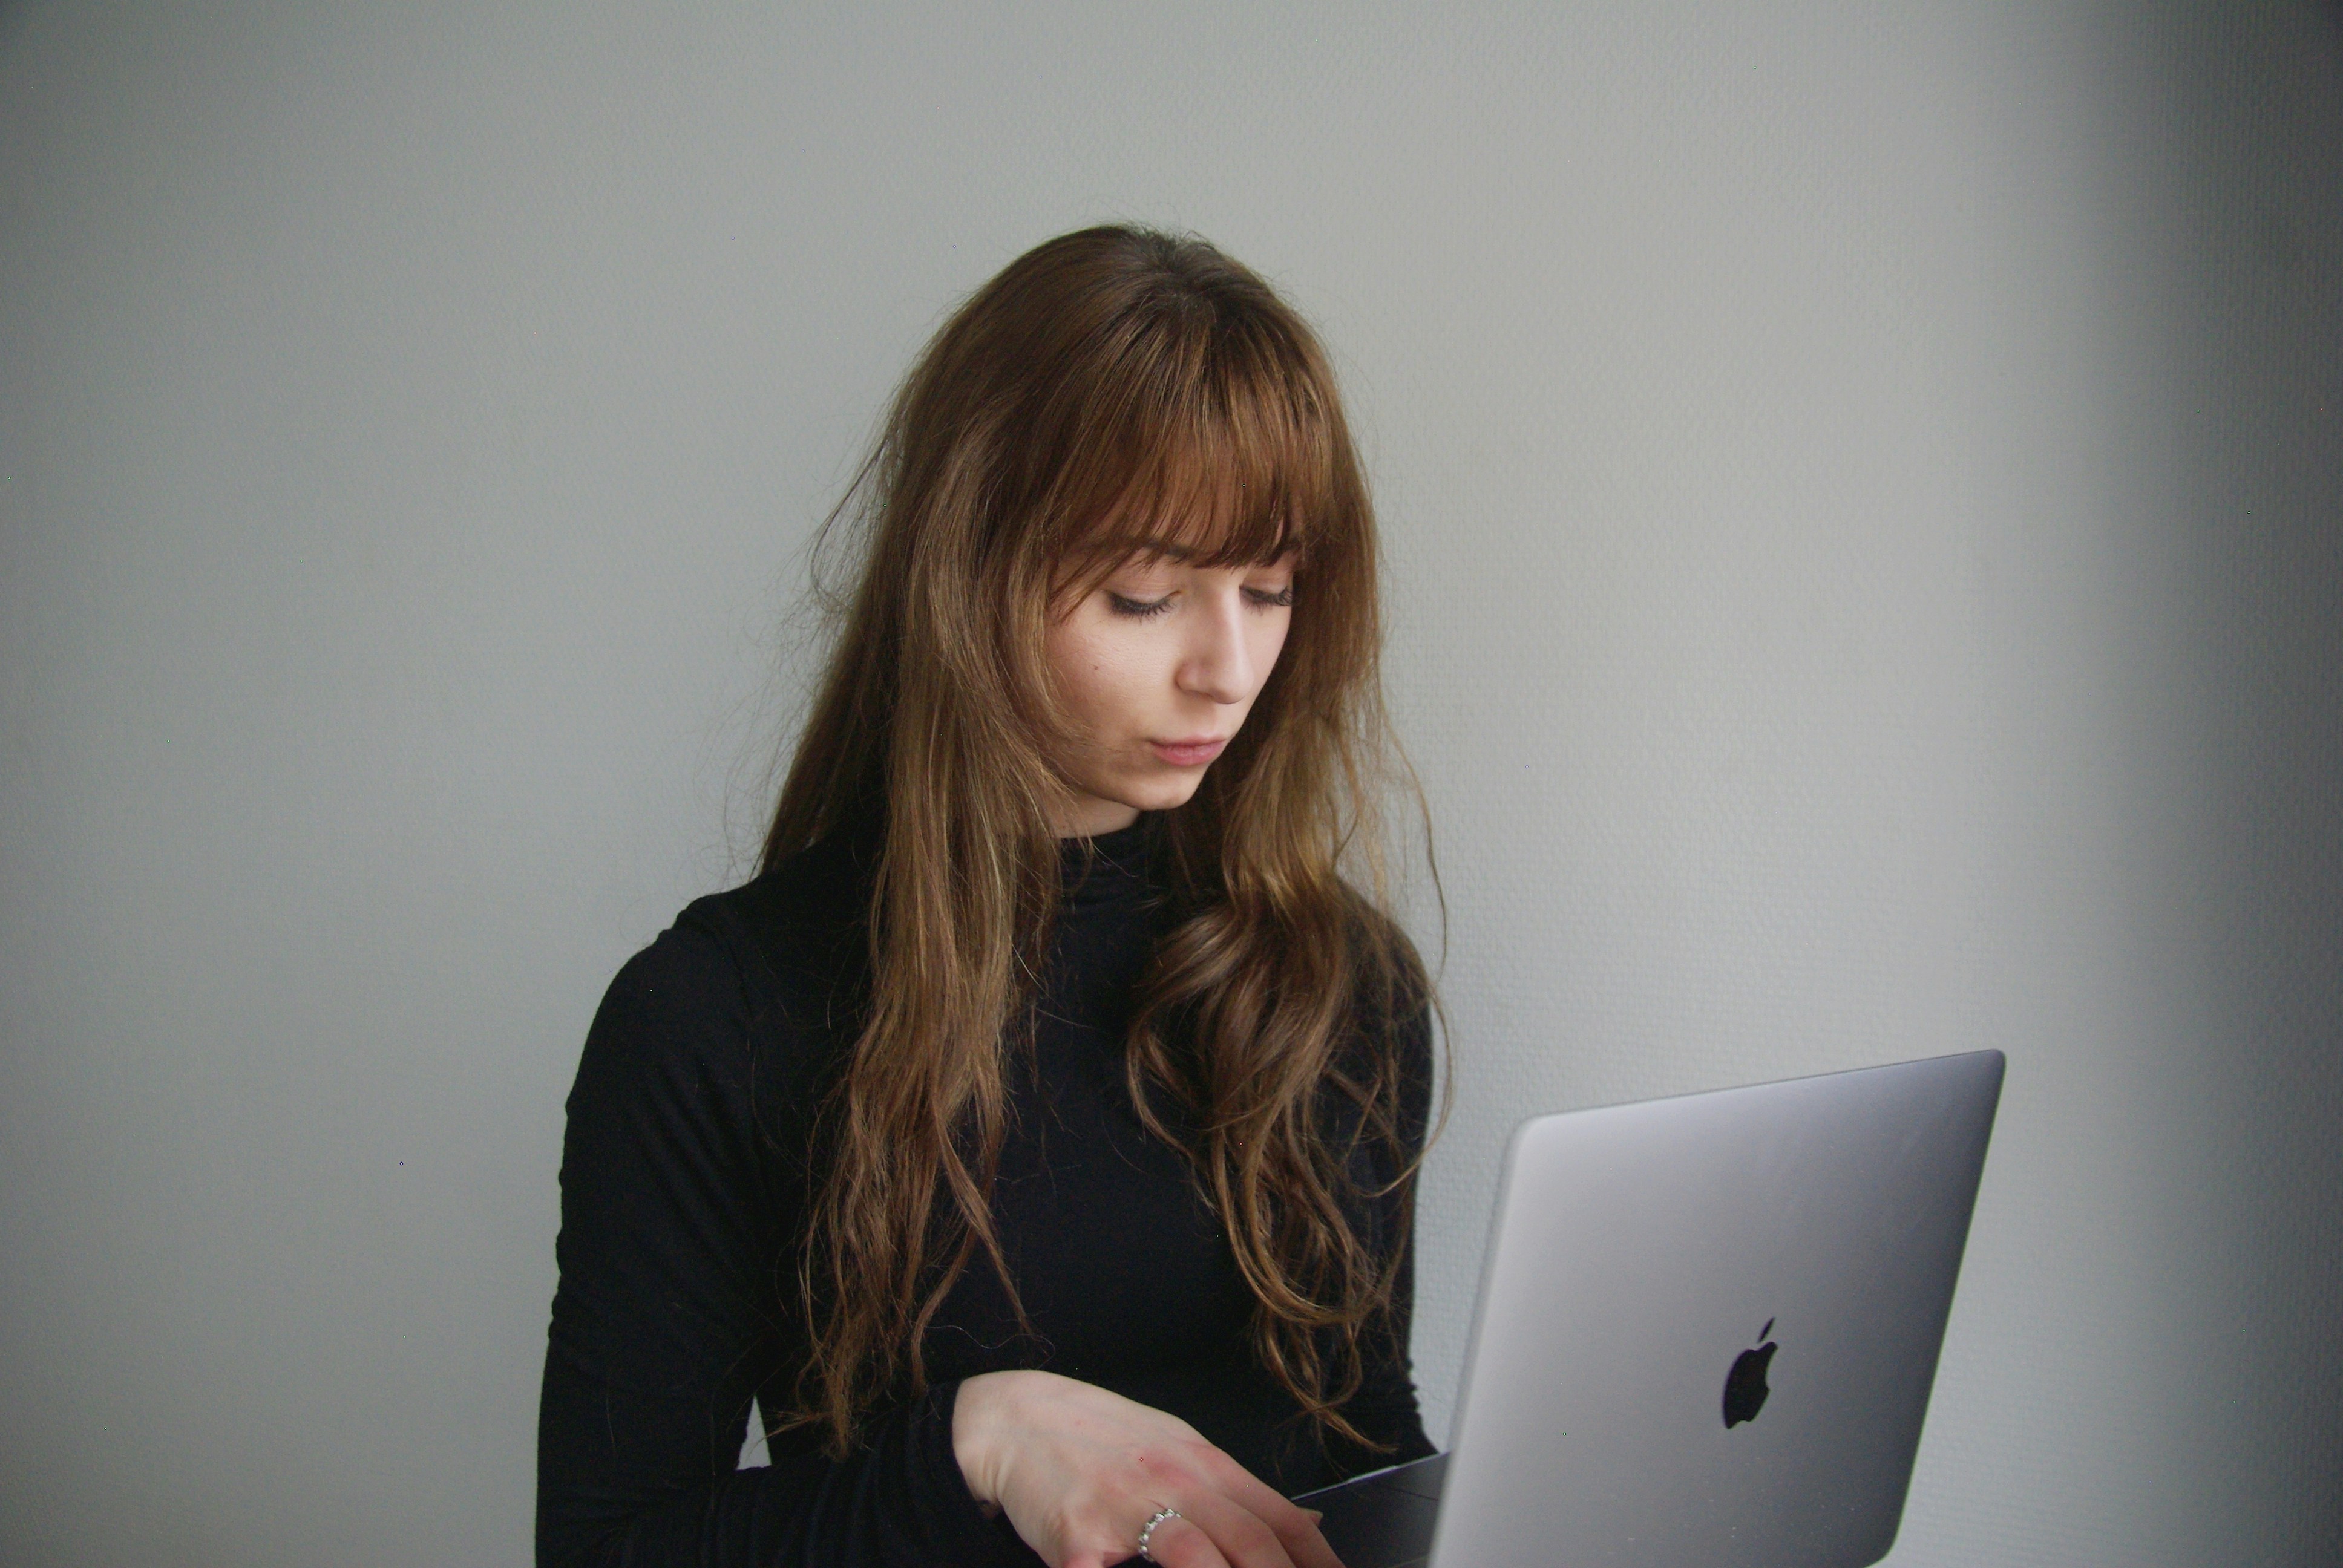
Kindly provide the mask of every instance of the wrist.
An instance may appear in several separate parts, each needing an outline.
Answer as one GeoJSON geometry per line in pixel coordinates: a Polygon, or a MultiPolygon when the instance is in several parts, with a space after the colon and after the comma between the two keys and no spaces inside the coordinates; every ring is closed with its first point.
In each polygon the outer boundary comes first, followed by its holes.
{"type": "Polygon", "coordinates": [[[1013,1372],[989,1372],[960,1381],[951,1412],[951,1440],[952,1451],[970,1495],[989,1515],[999,1511],[1001,1491],[994,1457],[1000,1446],[996,1440],[1004,1381],[1018,1376],[1013,1372]]]}

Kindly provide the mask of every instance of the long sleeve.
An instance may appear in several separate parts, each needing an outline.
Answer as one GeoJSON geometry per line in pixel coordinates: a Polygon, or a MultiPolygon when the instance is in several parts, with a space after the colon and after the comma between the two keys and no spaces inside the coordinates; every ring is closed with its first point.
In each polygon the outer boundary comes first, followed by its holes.
{"type": "MultiPolygon", "coordinates": [[[[990,1564],[1031,1568],[1038,1559],[970,1497],[950,1443],[952,1406],[963,1380],[994,1371],[1041,1367],[1181,1415],[1271,1484],[1296,1492],[1427,1452],[1405,1353],[1413,1275],[1403,1254],[1389,1332],[1373,1337],[1349,1416],[1378,1446],[1332,1451],[1250,1350],[1251,1299],[1220,1223],[1180,1150],[1147,1132],[1128,1096],[1122,1053],[1131,989],[1154,941],[1150,885],[1118,861],[1069,894],[1026,1067],[1012,1076],[1013,1111],[994,1190],[995,1220],[1026,1323],[989,1267],[967,1268],[940,1306],[922,1345],[929,1390],[868,1417],[857,1452],[833,1462],[802,1427],[769,1437],[769,1466],[735,1468],[752,1399],[769,1411],[789,1403],[809,1348],[793,1270],[806,1220],[815,1114],[848,1060],[868,978],[861,900],[851,845],[811,850],[742,888],[699,901],[615,980],[589,1032],[567,1109],[558,1264],[540,1407],[538,1519],[539,1568],[587,1565],[990,1564]]],[[[1429,1020],[1417,1011],[1360,1015],[1360,1043],[1397,1055],[1403,1153],[1420,1149],[1431,1085],[1429,1020]]],[[[1401,1245],[1411,1193],[1393,1150],[1359,1143],[1357,1221],[1379,1250],[1401,1245]]]]}
{"type": "Polygon", "coordinates": [[[539,1568],[588,1564],[1024,1564],[1036,1561],[1020,1542],[980,1513],[960,1476],[950,1442],[954,1382],[872,1420],[860,1450],[842,1462],[785,1442],[766,1469],[735,1469],[750,1402],[760,1385],[775,1386],[802,1332],[779,1307],[787,1298],[774,1271],[802,1216],[802,1142],[792,1158],[777,1129],[801,1128],[819,1085],[812,1060],[797,1078],[753,1072],[755,1050],[790,1031],[753,1025],[737,960],[715,938],[687,924],[669,932],[619,973],[591,1029],[570,1100],[561,1175],[560,1281],[553,1309],[540,1409],[537,1547],[539,1568]],[[777,1084],[794,1090],[795,1104],[759,1104],[777,1084]]]}

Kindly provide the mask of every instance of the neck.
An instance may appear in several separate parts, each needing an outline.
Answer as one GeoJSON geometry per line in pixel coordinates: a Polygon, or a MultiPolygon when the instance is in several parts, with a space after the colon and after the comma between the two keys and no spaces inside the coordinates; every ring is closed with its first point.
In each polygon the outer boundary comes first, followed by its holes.
{"type": "Polygon", "coordinates": [[[1078,801],[1070,801],[1051,815],[1051,832],[1061,839],[1093,838],[1131,827],[1141,814],[1137,808],[1119,802],[1095,798],[1086,798],[1078,801]]]}

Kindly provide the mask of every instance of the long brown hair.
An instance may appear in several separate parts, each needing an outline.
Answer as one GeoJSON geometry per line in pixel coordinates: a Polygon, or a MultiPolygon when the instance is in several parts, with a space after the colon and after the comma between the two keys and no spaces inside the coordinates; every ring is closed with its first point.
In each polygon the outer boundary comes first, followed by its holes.
{"type": "Polygon", "coordinates": [[[1180,914],[1144,973],[1127,1055],[1132,1096],[1154,1133],[1185,1148],[1255,1299],[1253,1345],[1261,1363],[1328,1432],[1365,1442],[1340,1409],[1359,1386],[1371,1336],[1386,1332],[1402,1238],[1360,1236],[1347,1211],[1361,1145],[1381,1145],[1402,1182],[1412,1181],[1393,1027],[1431,1000],[1423,966],[1387,910],[1383,798],[1396,773],[1382,692],[1375,538],[1368,495],[1325,355],[1307,326],[1253,274],[1200,240],[1116,226],[1061,236],[1020,257],[956,310],[907,376],[874,449],[823,532],[859,524],[863,565],[763,846],[764,867],[865,822],[880,834],[870,894],[870,985],[860,1035],[820,1121],[820,1172],[798,1274],[810,1345],[789,1419],[828,1427],[832,1452],[844,1452],[863,1412],[891,1391],[923,1387],[922,1336],[947,1292],[980,1249],[1010,1286],[988,1201],[1007,1120],[1003,1056],[1046,955],[1062,873],[1049,810],[1064,788],[1051,758],[1069,755],[1043,652],[1047,619],[1128,558],[1134,540],[1181,547],[1206,566],[1295,557],[1296,605],[1282,653],[1242,728],[1187,805],[1166,814],[1159,867],[1180,914]],[[1154,1108],[1159,1094],[1182,1102],[1196,1131],[1182,1141],[1154,1108]]]}

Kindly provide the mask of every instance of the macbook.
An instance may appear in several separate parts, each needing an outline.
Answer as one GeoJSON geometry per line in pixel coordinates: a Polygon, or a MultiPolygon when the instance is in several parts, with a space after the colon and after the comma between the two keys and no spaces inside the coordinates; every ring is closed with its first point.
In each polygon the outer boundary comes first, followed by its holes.
{"type": "Polygon", "coordinates": [[[1896,1535],[2001,1084],[2005,1059],[1992,1050],[1531,1119],[1509,1142],[1449,1454],[1368,1475],[1299,1500],[1327,1513],[1322,1527],[1348,1568],[1554,1568],[1574,1563],[1621,1568],[1861,1568],[1884,1557],[1896,1535]]]}

